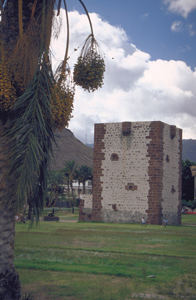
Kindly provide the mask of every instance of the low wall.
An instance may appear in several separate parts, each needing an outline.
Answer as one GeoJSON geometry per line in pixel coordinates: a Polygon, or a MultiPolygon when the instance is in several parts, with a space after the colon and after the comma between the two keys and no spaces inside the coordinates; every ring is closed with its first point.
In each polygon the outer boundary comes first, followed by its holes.
{"type": "Polygon", "coordinates": [[[92,213],[92,195],[82,195],[80,200],[79,211],[79,221],[83,221],[83,222],[87,221],[91,221],[92,213]]]}
{"type": "Polygon", "coordinates": [[[54,217],[44,216],[44,221],[59,221],[59,217],[54,217]]]}

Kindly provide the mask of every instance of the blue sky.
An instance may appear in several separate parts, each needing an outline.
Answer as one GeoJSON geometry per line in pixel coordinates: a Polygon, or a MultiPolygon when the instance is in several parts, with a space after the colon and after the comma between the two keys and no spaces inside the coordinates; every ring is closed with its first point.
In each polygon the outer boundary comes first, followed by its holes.
{"type": "MultiPolygon", "coordinates": [[[[196,10],[192,9],[186,18],[176,8],[175,12],[168,9],[169,5],[162,0],[87,0],[83,0],[89,12],[95,12],[100,15],[102,19],[107,21],[112,25],[122,27],[126,32],[129,38],[129,41],[134,44],[140,49],[150,54],[153,60],[160,58],[161,59],[171,60],[171,59],[184,61],[193,68],[196,67],[196,10]],[[170,26],[176,22],[176,31],[172,31],[170,26]]],[[[82,7],[79,1],[68,0],[67,4],[69,9],[75,9],[82,13],[84,12],[82,7]]],[[[185,5],[188,5],[189,0],[185,0],[185,5]]],[[[195,4],[196,9],[196,0],[191,1],[195,4]]]]}
{"type": "MultiPolygon", "coordinates": [[[[83,91],[80,87],[76,87],[73,115],[68,128],[83,142],[93,143],[94,123],[122,122],[127,121],[135,122],[144,121],[160,121],[183,128],[183,139],[196,139],[196,0],[92,0],[84,0],[92,21],[95,36],[105,57],[106,69],[103,87],[94,93],[83,91]]],[[[66,0],[69,12],[70,30],[70,37],[69,64],[72,70],[83,44],[90,31],[89,24],[83,8],[78,0],[66,0]]],[[[58,64],[63,57],[66,43],[65,18],[65,13],[62,8],[61,15],[63,23],[61,34],[57,40],[52,41],[52,51],[55,57],[54,64],[58,64]]]]}

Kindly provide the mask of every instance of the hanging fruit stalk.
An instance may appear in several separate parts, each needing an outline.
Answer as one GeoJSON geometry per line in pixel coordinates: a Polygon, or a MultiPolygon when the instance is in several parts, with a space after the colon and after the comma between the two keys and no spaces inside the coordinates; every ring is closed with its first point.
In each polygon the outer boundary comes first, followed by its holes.
{"type": "Polygon", "coordinates": [[[101,88],[103,84],[104,75],[105,69],[105,65],[104,60],[101,55],[99,50],[99,46],[94,36],[92,24],[90,17],[86,8],[84,4],[81,0],[79,0],[82,5],[84,8],[88,18],[90,24],[91,32],[91,33],[87,38],[81,51],[81,53],[77,60],[77,62],[74,66],[74,71],[73,75],[74,81],[77,85],[81,86],[84,90],[92,91],[93,92],[99,88],[101,88]]]}

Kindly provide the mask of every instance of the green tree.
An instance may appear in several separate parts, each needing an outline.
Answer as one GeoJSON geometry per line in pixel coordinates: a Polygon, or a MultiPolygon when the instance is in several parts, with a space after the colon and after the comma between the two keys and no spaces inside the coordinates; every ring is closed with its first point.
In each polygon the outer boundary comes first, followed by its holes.
{"type": "MultiPolygon", "coordinates": [[[[54,75],[52,70],[50,50],[50,44],[53,20],[60,14],[61,0],[0,0],[0,122],[0,240],[0,299],[18,300],[20,296],[20,283],[18,275],[14,267],[14,241],[15,229],[14,214],[22,210],[24,204],[30,203],[34,215],[37,221],[42,213],[47,192],[48,165],[51,156],[52,142],[54,138],[54,130],[64,128],[69,122],[73,108],[74,92],[74,87],[66,83],[69,75],[69,69],[67,63],[69,39],[69,26],[66,0],[63,1],[67,20],[67,45],[64,58],[54,75]]],[[[95,51],[93,42],[88,45],[91,50],[95,51]]],[[[95,39],[91,29],[90,40],[95,39]]],[[[84,6],[83,1],[78,1],[84,6]]],[[[97,69],[94,63],[93,68],[97,69]]]]}
{"type": "Polygon", "coordinates": [[[59,194],[62,194],[64,189],[62,187],[63,183],[64,185],[65,178],[61,171],[55,170],[49,174],[49,181],[48,179],[49,184],[48,188],[49,192],[49,201],[48,206],[55,206],[55,205],[59,198],[59,194]]]}
{"type": "Polygon", "coordinates": [[[190,166],[195,165],[196,165],[196,163],[191,161],[187,159],[182,161],[182,199],[186,201],[194,200],[194,177],[192,177],[190,166]]]}
{"type": "Polygon", "coordinates": [[[78,168],[76,171],[76,179],[78,183],[78,196],[80,196],[80,185],[82,181],[82,179],[80,175],[78,168]]]}
{"type": "Polygon", "coordinates": [[[83,194],[85,194],[85,184],[87,180],[92,180],[93,175],[92,168],[91,168],[86,165],[81,165],[79,169],[79,174],[80,182],[82,182],[83,188],[83,194]]]}
{"type": "Polygon", "coordinates": [[[73,184],[73,180],[76,180],[77,178],[77,166],[74,160],[72,161],[66,161],[63,165],[65,166],[62,169],[62,171],[64,175],[67,180],[68,192],[68,198],[70,206],[71,208],[70,194],[70,190],[71,188],[72,199],[74,200],[73,184]]]}

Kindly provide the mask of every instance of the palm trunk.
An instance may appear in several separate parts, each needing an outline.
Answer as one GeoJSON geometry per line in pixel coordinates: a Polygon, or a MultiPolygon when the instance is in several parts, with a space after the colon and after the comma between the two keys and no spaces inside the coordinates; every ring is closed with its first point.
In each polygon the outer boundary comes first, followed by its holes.
{"type": "MultiPolygon", "coordinates": [[[[30,33],[30,48],[28,48],[28,39],[24,41],[22,38],[25,32],[28,32],[29,25],[32,15],[32,5],[37,1],[29,0],[21,1],[22,5],[22,18],[19,11],[18,1],[14,0],[7,0],[0,3],[4,3],[1,13],[2,15],[0,25],[1,42],[4,46],[3,49],[1,43],[0,61],[4,61],[3,55],[9,64],[10,70],[13,76],[13,81],[16,86],[16,96],[19,97],[24,91],[25,87],[34,75],[37,68],[37,64],[39,60],[42,42],[44,43],[45,49],[48,49],[50,40],[54,0],[38,0],[34,14],[35,19],[37,20],[36,25],[41,27],[36,34],[32,36],[32,40],[36,38],[36,43],[31,43],[31,37],[30,33]],[[42,39],[42,22],[41,14],[44,2],[46,4],[44,12],[46,29],[44,32],[44,39],[42,39]],[[15,47],[18,41],[20,46],[20,48],[15,47]],[[20,53],[22,48],[24,51],[24,55],[20,53]],[[20,83],[23,88],[21,90],[20,83]],[[20,34],[20,40],[18,38],[20,34]]],[[[0,113],[0,300],[20,300],[20,284],[19,277],[14,267],[14,247],[15,225],[15,221],[14,217],[15,213],[14,207],[15,205],[9,194],[9,203],[6,204],[2,202],[8,198],[8,192],[12,190],[11,179],[7,176],[8,158],[8,149],[6,149],[3,139],[4,133],[3,123],[1,117],[5,118],[3,109],[0,113]]]]}
{"type": "Polygon", "coordinates": [[[32,214],[32,205],[30,201],[28,211],[28,219],[31,220],[32,214]]]}
{"type": "MultiPolygon", "coordinates": [[[[53,191],[54,190],[51,190],[51,192],[49,196],[49,200],[47,206],[50,207],[52,206],[53,198],[54,198],[53,191]]],[[[51,188],[51,189],[53,189],[52,185],[51,188]]]]}
{"type": "Polygon", "coordinates": [[[0,119],[0,299],[7,300],[16,300],[20,299],[20,284],[19,277],[14,267],[14,248],[15,226],[15,215],[14,202],[10,201],[6,205],[4,201],[10,188],[11,184],[11,180],[7,176],[7,166],[8,152],[6,148],[4,138],[3,140],[4,133],[4,129],[2,121],[0,119]]]}
{"type": "Polygon", "coordinates": [[[71,181],[67,180],[67,184],[68,198],[69,205],[71,208],[70,194],[70,182],[71,181]]]}
{"type": "Polygon", "coordinates": [[[54,207],[55,207],[56,203],[58,200],[58,189],[59,188],[55,189],[55,200],[53,205],[51,206],[54,207]]]}
{"type": "Polygon", "coordinates": [[[80,181],[78,181],[78,197],[80,197],[80,181]]]}
{"type": "Polygon", "coordinates": [[[85,194],[85,182],[87,181],[83,180],[82,185],[83,183],[83,194],[85,194]]]}
{"type": "MultiPolygon", "coordinates": [[[[74,181],[70,180],[70,184],[72,197],[73,203],[74,201],[74,197],[73,186],[73,182],[74,181]]],[[[72,206],[72,205],[71,204],[71,206],[72,206]]]]}

